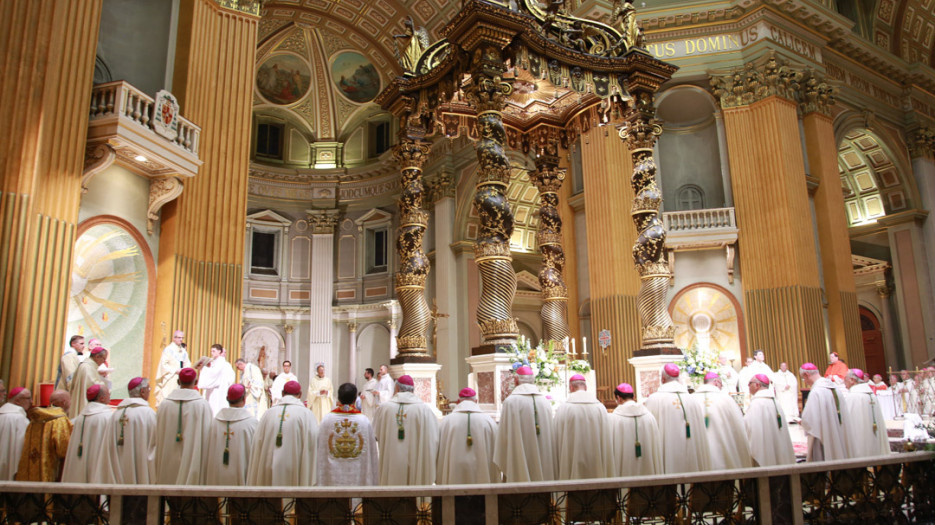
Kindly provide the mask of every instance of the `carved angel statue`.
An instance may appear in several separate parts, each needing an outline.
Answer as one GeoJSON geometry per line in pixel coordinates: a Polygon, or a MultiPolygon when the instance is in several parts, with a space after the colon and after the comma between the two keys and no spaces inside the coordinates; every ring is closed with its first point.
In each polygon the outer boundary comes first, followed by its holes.
{"type": "Polygon", "coordinates": [[[611,19],[614,26],[621,34],[627,49],[642,46],[642,38],[641,30],[637,24],[636,17],[636,10],[632,3],[632,0],[614,0],[611,19]]]}
{"type": "Polygon", "coordinates": [[[428,35],[424,27],[416,28],[413,20],[410,15],[404,22],[404,34],[393,35],[395,47],[395,56],[406,72],[417,74],[416,68],[420,58],[429,45],[428,35]]]}

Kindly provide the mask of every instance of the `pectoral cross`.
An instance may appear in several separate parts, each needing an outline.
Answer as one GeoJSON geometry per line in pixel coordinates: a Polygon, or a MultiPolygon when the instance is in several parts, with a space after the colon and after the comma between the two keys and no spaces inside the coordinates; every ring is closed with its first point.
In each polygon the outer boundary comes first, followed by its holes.
{"type": "Polygon", "coordinates": [[[433,320],[432,339],[432,347],[437,350],[437,338],[438,320],[441,318],[446,318],[450,317],[450,314],[441,313],[438,311],[437,302],[435,298],[433,298],[433,306],[430,312],[430,316],[433,320]]]}

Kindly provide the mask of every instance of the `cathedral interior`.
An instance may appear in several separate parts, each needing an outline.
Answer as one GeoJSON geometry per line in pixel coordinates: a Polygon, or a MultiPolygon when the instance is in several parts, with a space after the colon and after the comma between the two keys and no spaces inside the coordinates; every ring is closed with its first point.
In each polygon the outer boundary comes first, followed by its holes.
{"type": "Polygon", "coordinates": [[[935,200],[935,4],[930,0],[720,0],[715,2],[566,0],[542,6],[534,0],[80,0],[11,0],[0,5],[2,93],[0,228],[0,379],[31,387],[51,381],[70,335],[99,338],[111,352],[115,399],[132,376],[151,376],[173,330],[184,330],[193,360],[220,342],[229,354],[274,369],[289,359],[303,385],[322,361],[335,383],[362,382],[364,370],[384,364],[437,365],[438,390],[453,399],[473,371],[469,360],[517,340],[574,340],[592,363],[601,399],[610,400],[612,386],[635,378],[629,361],[652,341],[680,349],[712,347],[738,367],[756,348],[765,350],[769,366],[827,363],[829,351],[871,373],[921,366],[935,357],[935,225],[927,218],[935,200]],[[530,35],[522,46],[507,39],[492,53],[497,30],[475,31],[485,46],[470,54],[465,4],[487,4],[535,13],[555,27],[515,28],[530,35]],[[638,30],[625,38],[631,59],[596,48],[602,27],[617,27],[634,7],[638,30]],[[643,286],[653,288],[661,321],[647,331],[643,286]],[[649,215],[661,238],[635,228],[633,210],[649,215]],[[624,83],[605,73],[615,59],[633,70],[624,83]],[[634,266],[634,243],[654,256],[634,266]],[[548,60],[552,49],[563,49],[562,62],[548,60]],[[664,268],[648,281],[641,269],[664,268]],[[635,193],[637,173],[650,176],[635,193]]]}

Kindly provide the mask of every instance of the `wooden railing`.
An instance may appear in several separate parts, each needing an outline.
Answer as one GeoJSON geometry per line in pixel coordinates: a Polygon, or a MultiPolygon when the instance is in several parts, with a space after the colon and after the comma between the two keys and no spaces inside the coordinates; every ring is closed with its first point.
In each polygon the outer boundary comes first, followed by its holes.
{"type": "Polygon", "coordinates": [[[669,212],[664,212],[663,219],[667,232],[686,232],[717,229],[737,229],[734,207],[669,212]]]}
{"type": "Polygon", "coordinates": [[[220,487],[89,485],[76,484],[0,482],[0,519],[5,523],[183,523],[253,523],[400,524],[457,523],[558,524],[578,522],[623,523],[795,523],[925,523],[935,518],[935,452],[918,452],[852,460],[676,475],[515,484],[403,487],[220,487]]]}
{"type": "MultiPolygon", "coordinates": [[[[146,129],[155,134],[152,124],[153,110],[155,103],[153,98],[124,81],[116,81],[93,86],[90,107],[90,121],[114,118],[127,120],[146,129]]],[[[183,117],[179,116],[178,123],[178,135],[173,142],[180,148],[197,156],[198,152],[199,139],[201,131],[199,127],[183,117]]]]}

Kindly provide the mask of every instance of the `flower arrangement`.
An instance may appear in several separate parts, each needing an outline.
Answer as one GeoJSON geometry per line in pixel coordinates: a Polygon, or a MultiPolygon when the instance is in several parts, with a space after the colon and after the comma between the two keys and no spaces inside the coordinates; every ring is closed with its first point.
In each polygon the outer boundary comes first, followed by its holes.
{"type": "Polygon", "coordinates": [[[508,353],[512,363],[512,367],[514,371],[522,366],[529,366],[533,371],[536,384],[546,389],[551,388],[560,382],[561,378],[558,372],[559,355],[551,341],[547,344],[539,343],[537,347],[531,347],[528,339],[521,335],[508,353]]]}
{"type": "Polygon", "coordinates": [[[591,367],[588,361],[584,360],[574,360],[569,363],[568,368],[575,373],[586,374],[591,371],[591,367]]]}
{"type": "Polygon", "coordinates": [[[706,373],[711,372],[717,372],[720,367],[718,360],[718,354],[716,350],[709,348],[701,348],[696,340],[691,348],[684,352],[684,357],[678,364],[689,376],[694,381],[702,381],[706,373]]]}

